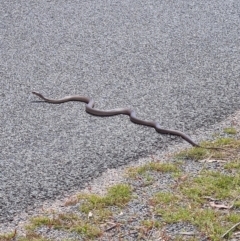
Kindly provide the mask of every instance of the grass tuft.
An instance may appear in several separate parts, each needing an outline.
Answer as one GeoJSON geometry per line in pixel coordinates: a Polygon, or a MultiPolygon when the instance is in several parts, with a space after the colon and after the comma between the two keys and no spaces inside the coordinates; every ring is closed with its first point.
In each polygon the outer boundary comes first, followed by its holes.
{"type": "Polygon", "coordinates": [[[123,184],[119,184],[114,186],[110,188],[109,188],[108,192],[105,198],[106,202],[108,206],[111,205],[122,206],[129,202],[131,198],[132,194],[131,188],[129,185],[123,184]]]}
{"type": "Polygon", "coordinates": [[[130,185],[124,184],[118,184],[108,189],[107,195],[103,197],[95,194],[81,194],[78,196],[79,200],[84,200],[80,208],[82,212],[87,213],[95,209],[100,209],[115,205],[116,206],[123,206],[129,202],[132,196],[132,191],[130,185]]]}
{"type": "Polygon", "coordinates": [[[234,160],[230,162],[225,164],[224,167],[225,169],[230,170],[235,170],[233,169],[238,170],[240,170],[240,159],[236,159],[238,160],[234,160]]]}
{"type": "Polygon", "coordinates": [[[238,132],[237,131],[235,128],[231,127],[227,128],[225,128],[224,131],[224,133],[232,135],[234,135],[238,132]]]}
{"type": "Polygon", "coordinates": [[[152,203],[154,203],[154,205],[160,204],[163,205],[171,205],[171,203],[176,202],[178,201],[178,197],[175,195],[171,193],[167,192],[158,192],[158,194],[157,192],[152,200],[152,203]]]}
{"type": "Polygon", "coordinates": [[[154,161],[147,163],[139,167],[132,167],[128,168],[126,172],[127,176],[131,178],[135,178],[139,175],[144,175],[148,172],[153,171],[165,173],[168,172],[179,172],[179,170],[177,166],[171,163],[167,163],[153,162],[154,161]]]}
{"type": "Polygon", "coordinates": [[[200,160],[206,158],[209,154],[209,150],[203,149],[205,148],[194,147],[192,148],[191,148],[187,150],[182,151],[175,155],[177,156],[174,156],[178,159],[183,160],[183,159],[200,160]]]}
{"type": "Polygon", "coordinates": [[[46,226],[56,229],[62,229],[66,231],[73,232],[84,235],[86,237],[91,239],[97,237],[101,235],[101,233],[100,229],[96,226],[88,222],[83,220],[75,214],[71,213],[66,213],[68,214],[58,214],[51,218],[49,217],[42,216],[36,217],[31,220],[31,226],[28,226],[28,230],[32,231],[38,227],[45,225],[46,226]]]}
{"type": "Polygon", "coordinates": [[[197,147],[193,147],[189,149],[180,152],[175,155],[176,159],[184,160],[189,159],[198,161],[199,160],[207,159],[207,158],[211,157],[211,159],[215,158],[216,159],[230,159],[238,153],[239,153],[240,149],[240,140],[237,140],[233,138],[226,137],[224,138],[219,138],[217,139],[213,142],[205,141],[200,143],[200,145],[204,148],[197,147]],[[210,148],[211,147],[224,148],[221,150],[205,149],[204,147],[210,148]]]}

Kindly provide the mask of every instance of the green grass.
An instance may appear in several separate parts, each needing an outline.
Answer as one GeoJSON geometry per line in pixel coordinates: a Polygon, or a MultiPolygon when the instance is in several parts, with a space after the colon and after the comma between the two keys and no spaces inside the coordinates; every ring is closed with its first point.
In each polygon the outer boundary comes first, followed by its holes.
{"type": "Polygon", "coordinates": [[[160,204],[164,206],[167,205],[171,205],[172,202],[174,202],[178,201],[178,196],[174,195],[173,193],[165,192],[159,192],[157,193],[156,193],[153,199],[152,200],[152,201],[155,205],[160,204]]]}
{"type": "Polygon", "coordinates": [[[235,135],[237,132],[235,128],[231,127],[227,128],[225,128],[224,131],[224,133],[232,135],[235,135]]]}
{"type": "Polygon", "coordinates": [[[113,206],[113,205],[121,207],[128,203],[132,197],[132,193],[131,188],[129,185],[125,184],[118,184],[108,189],[107,195],[103,196],[104,197],[94,194],[82,194],[78,195],[78,199],[84,201],[81,206],[80,209],[82,212],[87,213],[93,210],[105,208],[109,206],[113,206]]]}
{"type": "Polygon", "coordinates": [[[203,149],[205,148],[194,147],[186,150],[184,150],[180,152],[175,155],[176,158],[181,160],[184,159],[199,160],[207,158],[209,155],[209,150],[203,149]]]}
{"type": "Polygon", "coordinates": [[[189,159],[198,161],[199,160],[208,159],[206,158],[219,159],[226,159],[231,160],[234,155],[240,151],[240,140],[237,140],[233,138],[227,137],[223,138],[219,138],[212,142],[206,141],[200,143],[200,146],[205,147],[212,147],[223,148],[222,150],[204,149],[206,148],[196,147],[192,147],[192,148],[181,151],[175,154],[175,158],[179,160],[187,160],[189,159]]]}
{"type": "Polygon", "coordinates": [[[217,241],[222,240],[221,235],[235,223],[240,222],[240,216],[235,214],[231,216],[220,211],[209,208],[204,208],[200,206],[192,206],[191,208],[191,203],[188,203],[189,206],[182,206],[179,202],[178,205],[172,206],[169,208],[161,209],[159,208],[155,211],[163,217],[164,222],[168,223],[185,222],[190,223],[196,226],[202,232],[206,234],[210,237],[210,240],[217,241]]]}
{"type": "Polygon", "coordinates": [[[236,223],[240,222],[240,215],[232,209],[227,212],[209,207],[207,197],[209,197],[224,201],[227,203],[232,204],[234,208],[239,208],[240,202],[239,198],[240,190],[240,171],[236,172],[234,175],[221,173],[217,171],[208,171],[204,170],[196,177],[186,179],[174,189],[174,193],[164,192],[156,193],[149,203],[155,207],[156,214],[160,215],[165,223],[187,222],[196,226],[202,232],[207,234],[210,238],[210,240],[217,241],[221,241],[221,235],[228,229],[236,223]]]}
{"type": "MultiPolygon", "coordinates": [[[[240,141],[229,137],[225,138],[219,138],[213,142],[204,142],[200,144],[207,147],[211,146],[227,148],[226,149],[217,151],[215,150],[207,150],[203,148],[190,148],[179,153],[175,156],[177,160],[200,160],[209,158],[214,159],[227,160],[227,163],[220,163],[219,169],[212,171],[203,168],[199,174],[195,176],[188,174],[188,178],[179,181],[177,185],[175,185],[173,191],[169,192],[161,192],[157,193],[149,200],[149,204],[153,206],[155,214],[159,215],[165,223],[187,222],[192,224],[198,228],[201,232],[206,234],[210,240],[217,241],[222,240],[221,236],[231,227],[240,221],[240,216],[237,211],[240,207],[240,163],[239,159],[240,147],[240,141]],[[211,206],[208,198],[212,198],[214,200],[218,200],[218,204],[224,204],[232,209],[220,210],[211,206]]],[[[180,237],[174,237],[178,240],[185,240],[180,237]]]]}
{"type": "Polygon", "coordinates": [[[219,147],[230,147],[235,148],[240,147],[240,141],[233,138],[227,137],[223,138],[219,138],[213,143],[219,147]]]}
{"type": "Polygon", "coordinates": [[[240,216],[237,214],[231,214],[227,215],[220,211],[207,207],[205,208],[201,205],[183,197],[182,200],[177,201],[174,203],[172,199],[171,204],[162,206],[158,205],[155,210],[156,214],[160,215],[164,222],[169,224],[174,223],[181,222],[185,222],[190,223],[194,225],[202,232],[206,234],[210,237],[210,240],[217,241],[221,241],[221,235],[228,229],[236,223],[240,221],[240,216]]]}
{"type": "Polygon", "coordinates": [[[168,172],[175,172],[173,173],[179,172],[178,166],[171,163],[165,163],[155,162],[151,161],[151,162],[145,164],[139,167],[132,167],[128,168],[126,172],[127,176],[131,178],[135,178],[139,175],[146,175],[147,172],[149,172],[153,171],[165,173],[168,172]]]}
{"type": "Polygon", "coordinates": [[[239,195],[240,191],[240,175],[229,175],[223,174],[219,172],[207,171],[203,171],[199,176],[192,179],[180,185],[181,191],[189,198],[196,201],[201,201],[203,196],[210,196],[214,198],[220,199],[231,198],[235,198],[238,193],[239,195]]]}
{"type": "Polygon", "coordinates": [[[224,167],[225,169],[230,170],[240,170],[240,159],[236,159],[238,160],[234,160],[225,164],[224,167]]]}
{"type": "Polygon", "coordinates": [[[75,214],[71,213],[69,214],[58,214],[53,216],[55,217],[50,217],[42,216],[36,217],[31,219],[31,223],[27,228],[28,231],[33,232],[37,227],[44,226],[44,225],[49,227],[50,228],[56,229],[60,230],[60,229],[71,232],[75,232],[84,236],[85,237],[90,239],[95,238],[101,235],[101,232],[99,228],[95,225],[83,220],[75,214]]]}
{"type": "Polygon", "coordinates": [[[44,216],[37,216],[39,217],[35,217],[31,219],[31,223],[32,225],[31,227],[33,228],[45,225],[46,226],[52,226],[53,224],[53,220],[48,217],[44,216]]]}

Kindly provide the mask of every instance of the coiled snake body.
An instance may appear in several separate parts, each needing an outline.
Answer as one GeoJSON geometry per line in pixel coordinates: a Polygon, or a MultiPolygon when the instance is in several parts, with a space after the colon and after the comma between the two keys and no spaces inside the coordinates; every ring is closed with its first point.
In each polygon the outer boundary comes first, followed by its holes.
{"type": "MultiPolygon", "coordinates": [[[[193,146],[196,147],[201,147],[201,146],[197,144],[188,136],[184,133],[176,130],[168,129],[164,129],[160,127],[159,123],[152,121],[148,121],[142,120],[136,117],[136,115],[135,111],[128,108],[120,108],[109,110],[99,110],[94,108],[94,100],[88,97],[80,96],[72,95],[74,96],[67,96],[61,99],[50,99],[45,97],[41,94],[36,92],[31,92],[36,95],[45,101],[49,103],[55,104],[59,104],[70,101],[80,101],[86,103],[86,112],[92,115],[99,116],[112,116],[122,114],[127,115],[129,116],[131,121],[134,123],[141,125],[149,126],[155,128],[156,131],[161,134],[168,134],[178,136],[182,138],[193,146]]],[[[219,149],[217,148],[213,148],[210,147],[206,149],[219,149]]]]}

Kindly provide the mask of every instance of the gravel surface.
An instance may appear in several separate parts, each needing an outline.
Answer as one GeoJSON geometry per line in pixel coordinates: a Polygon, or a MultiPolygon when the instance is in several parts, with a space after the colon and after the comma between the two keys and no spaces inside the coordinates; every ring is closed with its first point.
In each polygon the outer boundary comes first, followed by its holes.
{"type": "MultiPolygon", "coordinates": [[[[161,229],[155,228],[147,230],[143,229],[142,221],[150,219],[155,221],[161,220],[159,216],[153,216],[153,211],[151,206],[149,206],[149,200],[155,193],[163,191],[171,191],[176,181],[170,173],[164,173],[149,172],[154,181],[151,185],[146,185],[146,179],[130,179],[126,178],[126,169],[129,167],[136,167],[141,166],[153,160],[158,160],[162,162],[174,163],[175,161],[173,154],[189,146],[185,143],[178,144],[169,146],[166,150],[158,154],[150,157],[134,160],[125,166],[114,169],[109,169],[103,173],[100,177],[96,178],[87,184],[86,188],[68,194],[52,201],[48,200],[41,203],[41,207],[27,212],[22,212],[14,217],[14,221],[0,224],[0,233],[11,232],[16,229],[18,235],[23,236],[26,234],[25,226],[29,224],[29,220],[33,217],[45,215],[52,217],[52,213],[74,213],[79,214],[79,202],[74,204],[77,199],[77,195],[81,193],[105,195],[108,188],[119,183],[128,183],[133,187],[135,198],[129,202],[123,210],[119,210],[113,207],[113,215],[107,223],[103,223],[102,229],[106,229],[117,223],[121,224],[120,228],[107,231],[98,239],[102,241],[123,239],[124,240],[136,240],[140,232],[143,234],[143,238],[137,240],[164,240],[164,236],[173,238],[177,235],[182,235],[186,238],[197,237],[203,241],[205,238],[201,232],[194,226],[188,223],[180,222],[167,225],[161,229]]],[[[204,133],[208,139],[215,133],[223,133],[223,129],[232,125],[238,132],[236,138],[240,139],[240,110],[225,120],[207,129],[199,129],[197,132],[204,133]]],[[[221,163],[217,162],[205,162],[188,160],[181,165],[181,171],[192,176],[198,175],[200,170],[207,168],[210,170],[222,170],[221,163]]],[[[50,227],[45,226],[37,229],[37,233],[51,240],[60,241],[67,239],[72,240],[85,240],[82,236],[72,232],[68,232],[61,230],[56,230],[50,227]]],[[[237,241],[240,234],[236,232],[236,239],[233,235],[231,241],[237,241]]]]}
{"type": "Polygon", "coordinates": [[[31,213],[36,208],[41,206],[43,201],[50,200],[82,188],[90,181],[109,168],[115,168],[151,154],[158,154],[180,139],[157,134],[153,129],[132,124],[126,116],[119,116],[108,118],[93,117],[85,113],[84,104],[76,103],[68,103],[61,105],[52,105],[34,102],[37,98],[31,94],[32,89],[48,96],[57,97],[74,94],[86,95],[95,99],[97,108],[108,109],[119,107],[132,107],[142,119],[157,120],[163,127],[177,129],[193,135],[198,133],[196,141],[206,137],[205,131],[197,132],[199,128],[205,129],[222,120],[240,108],[240,4],[239,0],[187,1],[100,1],[32,1],[28,0],[8,1],[1,0],[0,5],[0,133],[0,223],[13,222],[16,215],[22,212],[31,213]]]}

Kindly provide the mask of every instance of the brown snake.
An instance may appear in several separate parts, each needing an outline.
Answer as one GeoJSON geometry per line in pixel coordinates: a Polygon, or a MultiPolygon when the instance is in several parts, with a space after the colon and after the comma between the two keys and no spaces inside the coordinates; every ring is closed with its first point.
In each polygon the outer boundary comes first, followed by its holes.
{"type": "Polygon", "coordinates": [[[176,130],[168,129],[162,129],[159,124],[159,123],[152,121],[147,121],[139,119],[136,116],[135,111],[128,108],[120,108],[109,110],[99,110],[94,108],[94,100],[88,97],[80,96],[72,95],[74,96],[67,96],[61,99],[50,99],[45,97],[41,94],[33,91],[32,93],[36,95],[45,101],[49,103],[55,104],[59,104],[70,101],[80,101],[86,103],[86,112],[92,115],[99,116],[112,116],[122,114],[127,115],[129,116],[131,121],[134,123],[141,125],[148,126],[155,128],[156,131],[161,134],[168,134],[182,137],[182,138],[193,146],[196,147],[200,147],[208,149],[220,149],[222,148],[208,147],[203,147],[197,144],[188,136],[184,133],[176,130]]]}

